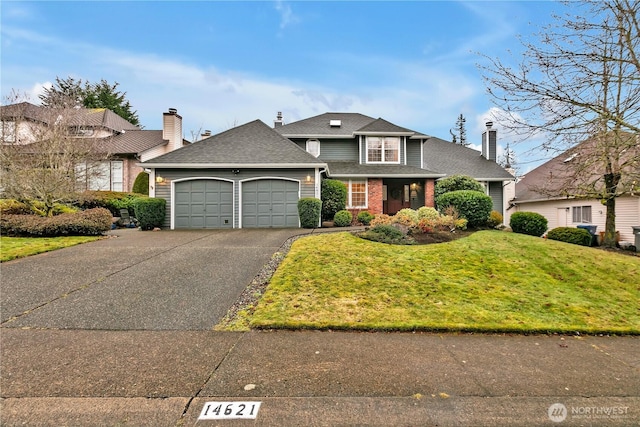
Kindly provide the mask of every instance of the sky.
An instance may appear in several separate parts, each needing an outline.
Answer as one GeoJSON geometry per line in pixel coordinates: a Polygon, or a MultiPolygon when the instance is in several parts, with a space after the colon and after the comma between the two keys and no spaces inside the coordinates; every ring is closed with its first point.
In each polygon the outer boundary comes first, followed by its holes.
{"type": "MultiPolygon", "coordinates": [[[[518,62],[522,49],[518,36],[529,37],[551,21],[560,6],[552,1],[107,1],[4,1],[0,2],[0,88],[4,105],[13,90],[27,95],[32,103],[38,103],[38,95],[58,77],[118,83],[146,129],[162,129],[162,113],[174,107],[183,118],[184,137],[190,140],[201,131],[210,130],[215,134],[258,118],[271,126],[279,111],[287,123],[328,112],[355,112],[385,119],[400,126],[448,140],[460,113],[466,118],[467,140],[479,149],[484,123],[492,118],[493,105],[477,64],[486,62],[482,55],[518,62]]],[[[510,142],[515,150],[520,173],[525,173],[550,156],[529,149],[534,143],[513,145],[512,138],[497,125],[500,151],[510,142]]]]}

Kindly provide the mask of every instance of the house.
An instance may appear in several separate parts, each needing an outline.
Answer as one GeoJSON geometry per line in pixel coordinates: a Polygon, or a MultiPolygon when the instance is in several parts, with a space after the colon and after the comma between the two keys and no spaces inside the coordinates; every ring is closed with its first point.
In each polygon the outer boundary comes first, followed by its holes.
{"type": "Polygon", "coordinates": [[[260,121],[251,122],[142,163],[150,172],[150,194],[167,199],[166,226],[172,228],[191,228],[298,227],[297,202],[301,197],[320,197],[320,181],[324,177],[343,181],[348,188],[347,208],[354,213],[364,210],[377,214],[394,214],[404,208],[416,209],[422,206],[434,206],[434,187],[437,179],[454,174],[468,174],[484,183],[488,193],[493,197],[495,210],[503,211],[503,183],[514,177],[495,163],[497,132],[489,126],[483,136],[484,154],[391,123],[381,118],[375,119],[359,113],[327,113],[288,124],[284,124],[279,112],[273,128],[260,121]]]}
{"type": "MultiPolygon", "coordinates": [[[[514,212],[524,211],[540,213],[548,220],[548,229],[559,227],[575,227],[579,225],[596,225],[598,234],[605,231],[606,208],[599,198],[574,196],[584,193],[583,189],[600,185],[598,179],[602,177],[597,164],[591,164],[589,159],[584,158],[583,153],[594,149],[593,140],[588,140],[559,155],[529,172],[515,184],[515,195],[511,200],[504,223],[509,224],[508,218],[514,212]],[[581,174],[576,174],[576,168],[581,170],[581,174]]],[[[627,167],[627,180],[619,185],[622,195],[616,199],[616,229],[619,234],[620,241],[634,243],[633,226],[640,226],[640,188],[636,187],[640,179],[640,171],[631,162],[627,167]]],[[[637,159],[639,147],[635,136],[632,141],[626,147],[622,147],[622,156],[632,153],[637,159]]]]}
{"type": "Polygon", "coordinates": [[[56,124],[59,124],[62,116],[67,137],[89,139],[96,142],[104,160],[92,162],[91,166],[96,172],[87,177],[87,182],[79,183],[82,189],[95,190],[130,191],[137,176],[143,170],[137,163],[178,148],[187,143],[182,137],[182,119],[174,108],[163,114],[163,130],[145,130],[135,126],[108,109],[92,109],[78,108],[62,110],[43,107],[26,102],[22,103],[0,106],[0,134],[3,144],[16,144],[24,146],[25,151],[37,149],[38,141],[51,135],[56,124]]]}

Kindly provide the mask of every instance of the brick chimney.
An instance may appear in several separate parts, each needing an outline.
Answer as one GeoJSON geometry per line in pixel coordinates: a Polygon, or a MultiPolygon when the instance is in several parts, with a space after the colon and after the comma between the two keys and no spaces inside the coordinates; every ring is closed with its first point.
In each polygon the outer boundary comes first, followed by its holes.
{"type": "Polygon", "coordinates": [[[282,112],[279,112],[278,111],[276,120],[274,122],[274,128],[280,127],[283,126],[283,117],[282,112]]]}
{"type": "Polygon", "coordinates": [[[496,161],[497,156],[496,152],[497,148],[497,130],[493,128],[493,122],[489,121],[486,124],[486,129],[482,135],[482,156],[489,160],[496,161]]]}
{"type": "Polygon", "coordinates": [[[168,140],[167,152],[173,151],[183,146],[182,123],[182,117],[177,114],[177,109],[169,107],[168,112],[163,113],[163,139],[168,140]]]}

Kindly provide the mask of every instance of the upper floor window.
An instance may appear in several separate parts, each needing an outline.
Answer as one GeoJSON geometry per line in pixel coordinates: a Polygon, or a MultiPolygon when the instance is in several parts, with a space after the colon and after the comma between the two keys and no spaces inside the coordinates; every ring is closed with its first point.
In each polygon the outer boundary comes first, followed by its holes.
{"type": "Polygon", "coordinates": [[[375,137],[367,136],[367,163],[399,163],[400,156],[399,152],[400,148],[400,137],[375,137]]]}
{"type": "Polygon", "coordinates": [[[311,139],[306,141],[306,151],[315,157],[318,157],[320,153],[320,141],[316,139],[311,139]]]}
{"type": "Polygon", "coordinates": [[[94,133],[94,129],[89,127],[79,126],[73,126],[75,127],[70,127],[68,131],[68,134],[72,136],[92,136],[94,133]]]}

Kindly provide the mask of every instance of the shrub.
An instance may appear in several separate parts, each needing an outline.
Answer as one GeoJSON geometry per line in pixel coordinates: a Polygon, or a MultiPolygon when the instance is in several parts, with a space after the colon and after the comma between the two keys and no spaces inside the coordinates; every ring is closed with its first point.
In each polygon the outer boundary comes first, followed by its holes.
{"type": "Polygon", "coordinates": [[[134,193],[140,194],[148,196],[149,192],[149,174],[145,172],[140,172],[137,176],[134,182],[132,189],[134,193]]]}
{"type": "Polygon", "coordinates": [[[415,241],[406,237],[402,231],[391,225],[378,225],[363,233],[359,233],[359,237],[369,240],[382,243],[395,244],[411,244],[415,241]]]}
{"type": "Polygon", "coordinates": [[[111,229],[112,220],[112,216],[108,209],[101,208],[96,208],[74,213],[66,213],[51,217],[43,217],[36,215],[3,215],[0,219],[0,225],[5,235],[13,236],[34,237],[51,237],[73,235],[99,235],[111,229]]]}
{"type": "Polygon", "coordinates": [[[489,218],[487,221],[487,226],[493,228],[498,227],[503,221],[503,215],[498,212],[494,210],[490,212],[489,218]]]}
{"type": "Polygon", "coordinates": [[[347,188],[345,184],[338,180],[326,179],[321,182],[322,215],[322,219],[326,221],[332,220],[337,212],[345,209],[346,205],[347,192],[347,188]]]}
{"type": "MultiPolygon", "coordinates": [[[[435,197],[436,199],[443,194],[454,191],[467,190],[480,192],[484,194],[484,187],[477,181],[469,176],[459,175],[454,175],[437,181],[435,187],[435,197]]],[[[441,208],[439,204],[437,208],[441,208]]]]}
{"type": "Polygon", "coordinates": [[[141,198],[146,198],[146,196],[139,194],[122,192],[100,191],[89,191],[82,194],[79,203],[79,207],[83,209],[88,209],[98,207],[103,207],[109,209],[113,216],[120,216],[120,209],[124,208],[128,209],[130,215],[134,216],[134,205],[137,200],[141,198]]]}
{"type": "Polygon", "coordinates": [[[362,211],[358,213],[357,218],[358,222],[366,226],[370,225],[371,221],[374,219],[375,215],[367,211],[362,211]]]}
{"type": "Polygon", "coordinates": [[[592,235],[589,231],[585,229],[566,227],[559,227],[551,230],[547,233],[547,238],[553,240],[585,246],[591,246],[592,235]]]}
{"type": "Polygon", "coordinates": [[[351,225],[352,219],[352,213],[346,210],[339,210],[335,215],[333,219],[334,221],[334,225],[338,227],[345,227],[351,225]]]}
{"type": "Polygon", "coordinates": [[[149,230],[155,227],[161,227],[164,221],[165,217],[166,203],[165,199],[159,198],[138,198],[134,204],[135,217],[137,219],[142,230],[149,230]]]}
{"type": "Polygon", "coordinates": [[[535,236],[537,237],[542,236],[547,229],[547,219],[543,216],[534,212],[516,212],[511,215],[510,226],[514,232],[524,234],[535,236]]]}
{"type": "Polygon", "coordinates": [[[298,202],[298,212],[300,220],[301,227],[306,228],[316,228],[319,224],[322,205],[322,201],[318,199],[314,198],[301,198],[298,202]]]}
{"type": "Polygon", "coordinates": [[[439,212],[434,208],[433,207],[429,207],[423,206],[424,207],[420,207],[417,211],[417,215],[419,220],[424,218],[431,219],[438,219],[440,216],[439,212]]]}
{"type": "Polygon", "coordinates": [[[31,210],[28,204],[14,199],[0,199],[0,215],[24,215],[31,214],[31,210]]]}
{"type": "Polygon", "coordinates": [[[386,214],[378,214],[371,220],[370,225],[373,227],[380,225],[390,225],[392,221],[392,217],[386,214]]]}
{"type": "Polygon", "coordinates": [[[412,209],[406,208],[397,212],[392,218],[392,223],[397,224],[403,225],[410,228],[416,226],[418,222],[418,216],[416,211],[412,209]]]}
{"type": "Polygon", "coordinates": [[[450,206],[454,207],[461,217],[467,219],[469,227],[477,227],[485,225],[493,206],[492,199],[485,194],[477,191],[469,190],[459,190],[446,193],[438,197],[436,202],[441,212],[450,206]]]}

